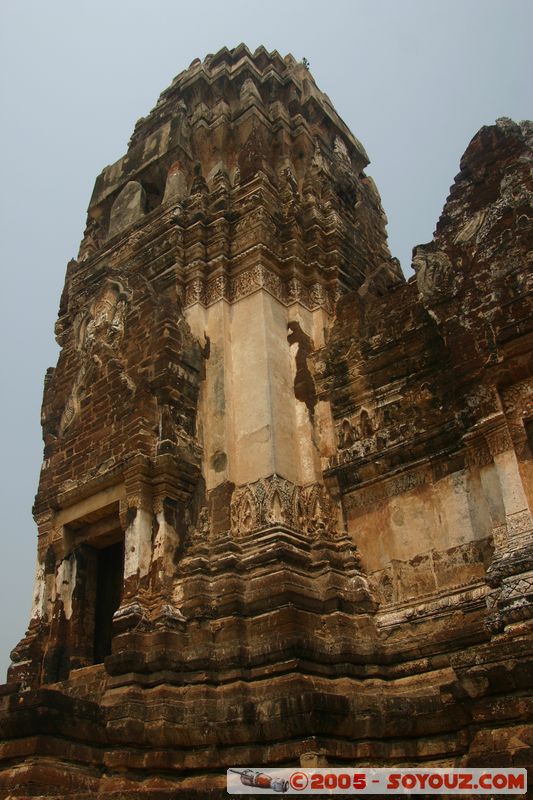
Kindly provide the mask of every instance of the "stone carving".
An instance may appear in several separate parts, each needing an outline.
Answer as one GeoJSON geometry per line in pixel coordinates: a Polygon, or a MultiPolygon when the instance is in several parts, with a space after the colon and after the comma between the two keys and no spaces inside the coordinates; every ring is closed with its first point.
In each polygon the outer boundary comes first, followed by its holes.
{"type": "Polygon", "coordinates": [[[231,510],[231,518],[232,530],[235,534],[242,535],[260,527],[260,515],[257,507],[256,498],[252,489],[246,487],[243,491],[238,492],[232,503],[231,510]]]}
{"type": "Polygon", "coordinates": [[[517,545],[523,544],[527,544],[531,534],[533,533],[533,522],[532,515],[529,509],[527,508],[520,511],[507,515],[507,526],[510,537],[515,541],[517,545]]]}
{"type": "MultiPolygon", "coordinates": [[[[182,458],[186,452],[193,462],[200,462],[200,451],[192,427],[192,419],[184,413],[180,405],[165,398],[166,402],[159,403],[159,432],[158,453],[168,452],[177,453],[179,447],[182,458]]],[[[131,391],[135,392],[135,383],[130,387],[131,391]]]]}
{"type": "Polygon", "coordinates": [[[276,475],[238,488],[234,491],[231,504],[231,515],[232,533],[238,537],[257,530],[275,525],[279,525],[305,532],[312,538],[323,533],[328,536],[336,536],[338,531],[336,506],[323,485],[316,484],[300,487],[276,475]]]}
{"type": "Polygon", "coordinates": [[[293,163],[289,162],[283,165],[278,171],[278,182],[280,189],[280,197],[284,216],[286,220],[294,219],[299,207],[300,199],[298,189],[298,183],[295,175],[293,163]]]}
{"type": "Polygon", "coordinates": [[[410,604],[406,608],[404,603],[385,607],[378,613],[378,624],[383,628],[393,627],[397,625],[404,625],[425,617],[430,619],[436,615],[440,615],[446,612],[453,611],[460,613],[462,608],[467,605],[474,605],[481,606],[484,600],[488,603],[490,595],[487,591],[486,586],[476,586],[457,590],[450,594],[446,594],[423,603],[410,604]]]}
{"type": "Polygon", "coordinates": [[[487,606],[489,613],[485,621],[485,628],[491,633],[500,633],[506,625],[531,619],[533,615],[533,572],[529,571],[518,576],[504,578],[500,587],[492,591],[487,598],[487,606]]]}
{"type": "Polygon", "coordinates": [[[207,194],[208,190],[208,186],[206,181],[201,171],[201,166],[197,164],[195,168],[194,175],[190,190],[190,196],[199,195],[203,195],[207,194]]]}
{"type": "Polygon", "coordinates": [[[356,510],[376,506],[389,498],[405,493],[431,482],[431,474],[428,466],[424,466],[417,469],[407,471],[404,473],[381,482],[377,485],[362,488],[354,491],[343,498],[343,503],[346,508],[356,510]]]}
{"type": "Polygon", "coordinates": [[[497,429],[487,432],[485,436],[490,453],[493,457],[512,448],[512,443],[507,426],[504,424],[497,429]]]}
{"type": "Polygon", "coordinates": [[[336,135],[334,143],[334,155],[344,162],[349,165],[350,161],[348,151],[346,145],[341,137],[337,136],[336,135]]]}
{"type": "Polygon", "coordinates": [[[66,431],[73,421],[80,408],[80,394],[85,383],[87,370],[83,364],[77,375],[63,411],[60,419],[58,431],[60,436],[66,431]]]}
{"type": "Polygon", "coordinates": [[[494,527],[492,529],[493,539],[494,545],[496,552],[501,552],[505,551],[507,545],[509,540],[508,533],[508,529],[506,524],[492,526],[494,527]]]}
{"type": "MultiPolygon", "coordinates": [[[[357,414],[350,418],[344,418],[341,423],[337,425],[337,436],[339,449],[344,450],[352,447],[363,440],[367,440],[374,436],[376,423],[372,419],[368,411],[363,407],[357,414]]],[[[360,444],[356,451],[352,451],[351,455],[355,456],[360,455],[363,451],[363,446],[360,444]]]]}
{"type": "Polygon", "coordinates": [[[492,415],[477,423],[473,431],[468,432],[463,438],[466,445],[466,462],[469,467],[478,468],[490,464],[495,456],[511,448],[512,443],[506,421],[502,418],[498,420],[497,415],[492,415]]]}
{"type": "MultiPolygon", "coordinates": [[[[302,487],[299,493],[298,504],[298,508],[303,518],[303,527],[311,537],[318,537],[324,534],[330,537],[337,535],[338,531],[337,520],[337,508],[328,494],[324,486],[318,484],[302,487]]],[[[302,524],[302,518],[300,517],[300,524],[302,524]]]]}
{"type": "Polygon", "coordinates": [[[519,458],[522,459],[528,456],[530,449],[528,441],[526,426],[527,422],[533,419],[533,382],[530,378],[508,387],[501,389],[500,393],[510,435],[519,458]]]}
{"type": "Polygon", "coordinates": [[[119,283],[110,282],[105,285],[91,305],[88,311],[80,313],[74,321],[74,327],[77,348],[82,351],[91,352],[96,344],[101,343],[116,348],[124,332],[124,322],[128,295],[119,283]]]}
{"type": "Polygon", "coordinates": [[[478,468],[486,466],[492,462],[492,455],[488,445],[483,436],[479,436],[467,442],[466,456],[465,463],[468,468],[478,468]]]}
{"type": "Polygon", "coordinates": [[[205,505],[200,511],[198,516],[197,525],[194,532],[199,537],[203,539],[207,538],[210,529],[208,508],[205,505]]]}
{"type": "Polygon", "coordinates": [[[363,408],[360,413],[359,418],[359,426],[362,438],[368,438],[372,436],[374,432],[373,428],[368,411],[363,408]]]}
{"type": "Polygon", "coordinates": [[[468,219],[464,225],[460,230],[454,240],[455,245],[456,244],[467,242],[473,238],[483,223],[486,216],[486,209],[481,209],[473,215],[471,219],[468,219]]]}
{"type": "Polygon", "coordinates": [[[349,419],[345,418],[339,426],[338,437],[338,447],[341,449],[345,449],[351,447],[356,441],[358,437],[358,433],[356,429],[349,419]]]}
{"type": "Polygon", "coordinates": [[[259,290],[264,289],[286,306],[296,301],[308,309],[325,308],[329,313],[333,310],[335,303],[338,298],[338,288],[325,287],[318,283],[307,286],[300,279],[292,277],[285,281],[273,271],[263,266],[258,266],[246,270],[233,277],[221,275],[207,281],[196,278],[186,284],[184,306],[187,308],[197,303],[207,307],[223,299],[231,303],[235,303],[259,290]]]}
{"type": "Polygon", "coordinates": [[[453,275],[453,269],[450,259],[444,252],[437,250],[431,245],[420,245],[414,249],[412,267],[415,272],[419,291],[424,301],[430,303],[437,302],[447,294],[450,288],[453,275]]]}
{"type": "Polygon", "coordinates": [[[315,137],[314,147],[314,151],[311,164],[313,172],[317,173],[326,172],[326,164],[322,152],[320,145],[319,139],[315,137]]]}
{"type": "Polygon", "coordinates": [[[533,572],[529,572],[512,579],[511,578],[505,579],[500,590],[499,597],[499,603],[506,601],[512,598],[521,598],[527,595],[533,595],[533,572]]]}
{"type": "Polygon", "coordinates": [[[103,358],[119,367],[121,382],[132,396],[136,390],[135,382],[126,371],[119,355],[119,345],[124,333],[124,323],[129,295],[117,281],[107,281],[86,311],[79,312],[74,321],[73,327],[76,348],[83,358],[79,367],[59,422],[58,433],[62,434],[69,428],[79,411],[84,388],[91,379],[94,369],[102,368],[103,358]]]}

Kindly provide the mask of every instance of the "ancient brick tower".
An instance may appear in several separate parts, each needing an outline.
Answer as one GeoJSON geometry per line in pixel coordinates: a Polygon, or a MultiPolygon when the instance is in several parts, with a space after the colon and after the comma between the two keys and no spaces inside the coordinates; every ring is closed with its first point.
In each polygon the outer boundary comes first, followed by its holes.
{"type": "Polygon", "coordinates": [[[125,157],[101,173],[95,187],[78,259],[69,263],[56,331],[62,354],[46,377],[42,418],[46,453],[34,512],[39,534],[34,607],[27,635],[14,650],[7,683],[0,692],[2,792],[15,796],[151,798],[224,797],[226,766],[314,763],[386,765],[414,764],[531,764],[533,530],[530,270],[531,124],[502,120],[476,134],[465,154],[432,243],[415,249],[416,276],[406,283],[386,244],[385,219],[363,150],[303,65],[260,48],[253,54],[242,46],[193,63],[161,96],[153,112],[138,122],[125,157]]]}

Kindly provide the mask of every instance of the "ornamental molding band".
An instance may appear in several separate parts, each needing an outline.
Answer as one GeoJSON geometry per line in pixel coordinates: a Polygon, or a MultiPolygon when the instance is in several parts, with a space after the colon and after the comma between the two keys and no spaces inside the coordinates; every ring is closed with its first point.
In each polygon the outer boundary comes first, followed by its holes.
{"type": "Polygon", "coordinates": [[[332,538],[338,536],[338,520],[341,508],[336,506],[325,487],[317,483],[299,487],[275,474],[265,479],[237,488],[233,493],[231,503],[231,533],[237,537],[266,528],[279,526],[303,533],[311,540],[322,534],[332,538]]]}
{"type": "Polygon", "coordinates": [[[341,288],[323,286],[319,281],[306,286],[302,281],[294,277],[284,280],[273,271],[259,265],[232,277],[220,275],[207,281],[197,278],[186,284],[184,306],[187,308],[197,303],[207,307],[212,305],[223,299],[229,303],[234,303],[262,289],[287,307],[297,302],[309,310],[323,308],[332,315],[341,288]]]}
{"type": "Polygon", "coordinates": [[[386,218],[364,149],[315,83],[305,60],[240,45],[191,62],[136,124],[125,155],[97,176],[77,260],[68,262],[55,332],[61,354],[45,375],[42,417],[44,456],[33,513],[38,531],[35,582],[29,627],[13,650],[7,680],[0,690],[0,796],[133,800],[223,800],[227,767],[299,767],[320,756],[320,763],[398,767],[436,762],[462,767],[533,766],[533,731],[528,698],[533,690],[533,440],[531,273],[532,123],[500,119],[478,131],[467,147],[431,242],[414,247],[413,276],[407,281],[387,245],[386,218]]]}

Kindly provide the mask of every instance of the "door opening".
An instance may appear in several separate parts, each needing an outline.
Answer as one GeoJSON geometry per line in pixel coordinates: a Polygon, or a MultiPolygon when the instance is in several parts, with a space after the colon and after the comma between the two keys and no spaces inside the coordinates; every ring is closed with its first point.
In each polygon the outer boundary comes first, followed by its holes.
{"type": "Polygon", "coordinates": [[[124,541],[122,537],[121,540],[115,543],[97,550],[96,567],[96,592],[94,622],[94,664],[103,662],[104,658],[111,653],[113,615],[120,605],[122,594],[124,567],[124,541]]]}

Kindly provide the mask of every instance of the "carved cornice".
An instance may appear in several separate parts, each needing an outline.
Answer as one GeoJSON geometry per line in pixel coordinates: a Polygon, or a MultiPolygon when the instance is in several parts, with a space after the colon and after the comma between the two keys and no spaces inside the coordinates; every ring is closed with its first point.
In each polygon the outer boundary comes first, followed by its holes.
{"type": "Polygon", "coordinates": [[[384,479],[374,481],[343,496],[342,502],[347,511],[357,511],[380,504],[390,498],[399,495],[430,483],[432,479],[431,465],[429,461],[412,469],[406,470],[394,476],[384,479]]]}
{"type": "Polygon", "coordinates": [[[326,287],[318,281],[306,286],[299,278],[294,277],[284,280],[272,270],[260,264],[245,270],[234,276],[219,275],[209,280],[195,278],[186,285],[184,305],[186,308],[198,304],[208,307],[223,299],[229,303],[234,303],[261,290],[265,291],[285,305],[298,303],[309,309],[324,308],[328,313],[332,313],[341,288],[326,287]]]}
{"type": "Polygon", "coordinates": [[[525,423],[533,418],[533,379],[529,378],[510,386],[500,389],[500,396],[509,427],[509,432],[519,458],[527,457],[528,450],[527,437],[525,423]]]}
{"type": "Polygon", "coordinates": [[[513,448],[513,444],[506,419],[503,413],[497,413],[480,421],[462,437],[466,448],[466,463],[468,467],[483,467],[491,463],[494,457],[513,448]]]}
{"type": "Polygon", "coordinates": [[[501,426],[486,433],[485,436],[490,453],[493,457],[509,450],[513,447],[509,431],[505,423],[504,422],[501,426]]]}
{"type": "Polygon", "coordinates": [[[466,607],[475,607],[482,608],[485,603],[488,589],[484,583],[479,583],[451,592],[443,593],[439,596],[431,596],[421,602],[402,603],[383,607],[383,610],[376,615],[376,622],[379,628],[385,629],[410,622],[417,621],[427,618],[447,616],[459,610],[464,611],[466,607]]]}
{"type": "Polygon", "coordinates": [[[110,460],[102,463],[101,469],[88,471],[79,481],[69,480],[63,483],[54,499],[57,509],[66,509],[102,491],[121,484],[124,476],[124,463],[115,463],[111,458],[110,460]]]}
{"type": "Polygon", "coordinates": [[[478,468],[486,466],[492,462],[492,456],[487,443],[483,436],[477,436],[469,440],[465,440],[466,449],[465,464],[468,468],[478,468]]]}

